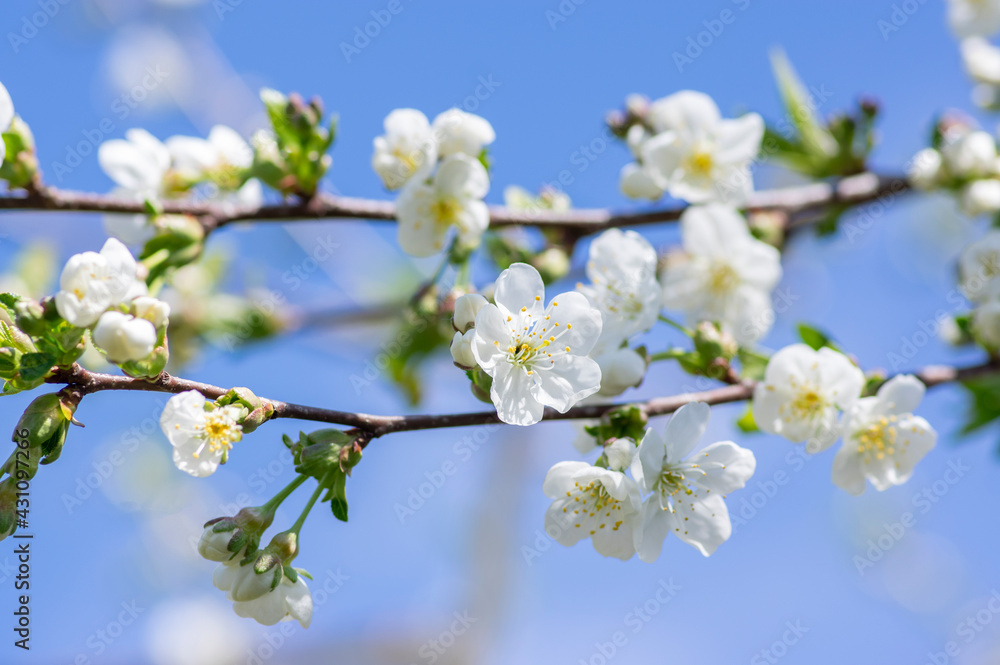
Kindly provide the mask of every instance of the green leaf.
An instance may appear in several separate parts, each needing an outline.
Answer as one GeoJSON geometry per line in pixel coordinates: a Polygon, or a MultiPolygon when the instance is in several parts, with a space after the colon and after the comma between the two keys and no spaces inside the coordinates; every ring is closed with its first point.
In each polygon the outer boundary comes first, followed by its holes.
{"type": "Polygon", "coordinates": [[[837,144],[834,138],[822,125],[814,110],[814,102],[806,87],[796,73],[783,50],[775,48],[771,53],[772,68],[786,112],[798,131],[803,146],[808,154],[821,158],[833,158],[837,153],[837,144]]]}
{"type": "Polygon", "coordinates": [[[769,361],[769,357],[749,349],[741,348],[738,353],[738,356],[742,370],[741,377],[749,380],[758,381],[763,379],[767,365],[769,361]]]}
{"type": "Polygon", "coordinates": [[[834,347],[831,338],[825,333],[816,328],[804,323],[799,323],[797,328],[801,341],[816,351],[824,347],[834,347]]]}
{"type": "Polygon", "coordinates": [[[963,386],[971,393],[973,399],[966,417],[966,422],[962,429],[962,433],[970,433],[983,427],[1000,417],[1000,376],[992,375],[961,382],[963,386]]]}
{"type": "Polygon", "coordinates": [[[348,505],[346,497],[346,474],[337,472],[334,476],[328,495],[330,497],[331,509],[335,517],[339,520],[344,522],[348,522],[348,505]]]}
{"type": "Polygon", "coordinates": [[[759,429],[755,422],[752,409],[752,406],[748,405],[743,414],[736,422],[736,426],[744,433],[752,433],[759,432],[759,429]]]}
{"type": "Polygon", "coordinates": [[[47,353],[25,353],[20,360],[20,368],[19,372],[22,380],[29,381],[33,381],[44,378],[49,372],[55,364],[55,357],[47,353]]]}

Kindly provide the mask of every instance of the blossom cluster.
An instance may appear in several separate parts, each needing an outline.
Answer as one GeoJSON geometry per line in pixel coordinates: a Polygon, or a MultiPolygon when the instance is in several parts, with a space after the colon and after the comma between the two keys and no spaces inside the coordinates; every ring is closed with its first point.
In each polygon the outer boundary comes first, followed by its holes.
{"type": "Polygon", "coordinates": [[[625,140],[636,161],[622,168],[620,183],[622,192],[631,198],[657,200],[666,192],[672,196],[692,203],[724,202],[733,205],[739,205],[754,188],[749,166],[759,152],[764,133],[764,122],[757,113],[749,113],[737,119],[723,119],[715,102],[707,95],[693,91],[681,91],[651,103],[638,112],[643,121],[630,126],[625,140]]]}
{"type": "Polygon", "coordinates": [[[1000,108],[1000,49],[987,40],[1000,31],[1000,3],[996,0],[948,0],[948,20],[953,33],[959,39],[962,58],[966,69],[977,85],[973,93],[974,100],[983,107],[992,108],[1000,108]]]}
{"type": "Polygon", "coordinates": [[[495,132],[489,122],[479,116],[454,108],[439,114],[431,124],[423,113],[414,109],[395,109],[384,119],[385,134],[374,139],[373,167],[388,190],[401,190],[397,202],[398,236],[400,246],[410,255],[421,257],[442,252],[451,229],[456,229],[458,242],[465,248],[476,248],[489,224],[489,211],[483,200],[489,189],[490,181],[485,162],[485,148],[495,140],[495,132]]]}
{"type": "MultiPolygon", "coordinates": [[[[116,194],[132,200],[147,201],[154,205],[161,200],[199,194],[210,200],[227,201],[250,207],[261,205],[263,194],[260,181],[250,177],[255,152],[235,130],[218,124],[210,130],[208,137],[174,136],[163,142],[141,128],[126,131],[124,139],[112,139],[102,143],[98,150],[98,160],[103,170],[117,186],[116,194]]],[[[108,214],[104,219],[106,233],[130,245],[139,245],[153,236],[154,228],[146,215],[108,214]]]]}
{"type": "Polygon", "coordinates": [[[579,461],[560,462],[549,469],[542,490],[553,502],[545,515],[545,531],[559,543],[569,547],[589,537],[598,552],[604,556],[627,560],[637,553],[642,561],[653,562],[659,557],[666,535],[673,534],[708,557],[731,535],[732,527],[724,499],[727,494],[743,487],[755,471],[756,461],[752,452],[729,441],[719,442],[694,451],[708,424],[711,409],[706,404],[695,402],[683,406],[670,419],[662,436],[650,427],[637,445],[633,439],[621,438],[605,443],[602,467],[579,461]]]}
{"type": "Polygon", "coordinates": [[[795,443],[806,443],[807,453],[818,453],[832,446],[838,438],[843,438],[843,445],[836,455],[833,466],[832,481],[853,495],[863,493],[867,480],[880,491],[906,482],[912,474],[915,466],[936,444],[936,432],[923,418],[913,415],[925,392],[924,384],[913,375],[898,375],[885,382],[874,396],[862,397],[866,384],[865,374],[842,353],[826,347],[815,350],[802,343],[783,348],[770,358],[763,380],[755,388],[752,406],[755,424],[764,432],[780,435],[795,443]]]}
{"type": "Polygon", "coordinates": [[[146,285],[139,277],[139,267],[129,250],[118,240],[109,238],[99,253],[90,251],[74,255],[67,262],[60,276],[60,289],[53,298],[57,313],[72,326],[91,329],[92,342],[104,353],[109,361],[117,364],[146,360],[160,347],[165,351],[165,337],[170,311],[169,305],[148,295],[146,285]]]}
{"type": "Polygon", "coordinates": [[[963,122],[952,122],[944,121],[937,127],[938,146],[922,149],[911,160],[908,175],[910,181],[915,187],[927,191],[941,189],[955,192],[962,211],[971,216],[1000,213],[1000,155],[995,137],[988,132],[974,128],[963,122]]]}

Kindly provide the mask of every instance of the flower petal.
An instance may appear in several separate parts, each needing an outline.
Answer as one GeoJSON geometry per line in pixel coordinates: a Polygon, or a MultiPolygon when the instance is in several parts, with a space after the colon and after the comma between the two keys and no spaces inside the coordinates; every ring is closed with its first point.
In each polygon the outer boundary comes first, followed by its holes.
{"type": "Polygon", "coordinates": [[[667,423],[664,433],[664,438],[666,446],[666,463],[678,463],[688,456],[703,435],[710,418],[711,410],[707,404],[700,402],[691,402],[678,409],[667,423]]]}

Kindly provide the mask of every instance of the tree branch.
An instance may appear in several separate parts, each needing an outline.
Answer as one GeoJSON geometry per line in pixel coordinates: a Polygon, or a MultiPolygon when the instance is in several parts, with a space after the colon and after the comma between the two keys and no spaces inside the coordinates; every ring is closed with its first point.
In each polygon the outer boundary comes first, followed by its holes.
{"type": "MultiPolygon", "coordinates": [[[[274,407],[274,417],[319,422],[357,428],[368,434],[367,440],[396,432],[459,427],[501,423],[494,410],[453,414],[389,416],[347,412],[272,400],[268,400],[274,407]]],[[[91,372],[75,364],[69,368],[62,368],[45,380],[49,384],[64,384],[82,396],[96,392],[116,390],[176,393],[195,390],[212,400],[225,394],[228,389],[171,376],[165,372],[153,380],[91,372]]],[[[650,416],[669,414],[691,402],[698,401],[713,405],[744,401],[752,398],[755,384],[750,381],[704,391],[654,398],[644,402],[580,405],[562,413],[546,408],[543,420],[597,419],[609,410],[636,403],[650,416]]],[[[982,364],[961,368],[946,366],[927,366],[914,374],[929,387],[965,380],[1000,372],[1000,360],[991,360],[982,364]]]]}
{"type": "MultiPolygon", "coordinates": [[[[190,215],[199,219],[207,231],[236,222],[259,222],[322,219],[359,219],[390,221],[395,219],[395,207],[392,202],[335,196],[321,193],[306,201],[266,205],[254,208],[231,203],[167,200],[160,202],[164,213],[190,215]]],[[[833,205],[857,205],[908,190],[910,186],[905,178],[864,173],[829,183],[815,183],[802,186],[759,191],[752,194],[745,207],[749,211],[780,210],[791,215],[833,205]]],[[[559,228],[582,233],[593,233],[612,227],[632,226],[677,221],[687,206],[676,206],[641,212],[615,212],[605,209],[578,209],[563,213],[547,211],[518,211],[499,206],[490,206],[490,227],[521,226],[559,228]]],[[[0,210],[26,210],[140,214],[148,213],[143,202],[102,195],[37,186],[25,196],[0,196],[0,210]]]]}

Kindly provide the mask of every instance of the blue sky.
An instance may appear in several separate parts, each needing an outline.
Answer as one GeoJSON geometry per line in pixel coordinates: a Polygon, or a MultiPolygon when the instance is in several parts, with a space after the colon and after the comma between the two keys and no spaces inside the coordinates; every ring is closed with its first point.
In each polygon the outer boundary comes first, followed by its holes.
{"type": "MultiPolygon", "coordinates": [[[[33,648],[28,657],[0,643],[0,662],[191,663],[186,647],[213,654],[203,662],[326,662],[333,651],[346,663],[430,663],[435,641],[453,645],[435,661],[602,663],[612,650],[614,662],[762,663],[781,655],[786,663],[898,662],[922,665],[954,640],[961,665],[996,662],[1000,636],[989,602],[1000,581],[995,564],[996,429],[959,439],[965,402],[959,389],[933,390],[920,411],[941,433],[939,444],[904,487],[852,499],[829,482],[832,452],[807,460],[783,439],[741,435],[730,426],[742,407],[715,408],[706,441],[734,438],[756,452],[759,471],[746,489],[730,496],[730,510],[742,518],[732,539],[708,560],[683,543],[669,541],[656,564],[604,560],[585,543],[569,550],[538,537],[547,503],[540,484],[552,463],[576,457],[568,424],[399,434],[374,442],[350,483],[351,521],[345,525],[318,509],[303,531],[302,564],[330,591],[316,609],[312,629],[285,634],[236,619],[210,582],[212,565],[193,556],[188,538],[234,504],[263,502],[294,475],[279,440],[300,423],[270,423],[241,442],[230,463],[208,481],[179,476],[156,426],[162,397],[110,392],[86,398],[60,462],[42,469],[32,484],[33,648]],[[856,560],[909,513],[914,524],[861,574],[856,560]],[[423,490],[428,498],[402,520],[398,507],[423,490]],[[968,631],[977,612],[992,620],[982,631],[968,631]]],[[[883,109],[875,167],[895,173],[926,141],[934,115],[949,107],[973,112],[956,44],[946,29],[943,2],[721,0],[699,3],[601,0],[483,3],[364,0],[352,3],[95,0],[3,2],[0,77],[36,136],[42,167],[50,184],[99,192],[112,187],[96,163],[93,144],[139,125],[162,137],[180,133],[204,135],[217,122],[249,134],[264,122],[255,92],[262,86],[320,96],[341,121],[326,188],[351,196],[387,197],[369,165],[372,140],[392,108],[415,107],[430,115],[467,102],[495,126],[493,204],[512,183],[533,189],[569,173],[566,189],[578,207],[631,207],[617,191],[617,172],[629,158],[603,131],[602,118],[632,92],[658,97],[686,87],[711,93],[726,115],[752,109],[775,121],[782,113],[769,71],[768,50],[782,45],[808,85],[830,94],[820,112],[846,108],[862,93],[877,96],[883,109]],[[712,38],[679,69],[674,56],[714,27],[712,38]],[[53,15],[34,33],[25,26],[45,5],[53,15]],[[355,40],[368,23],[382,19],[369,41],[355,40]]],[[[787,247],[782,288],[790,303],[764,344],[774,349],[791,342],[796,322],[807,320],[829,330],[868,370],[906,356],[907,367],[978,360],[976,352],[954,352],[924,332],[941,309],[953,313],[954,259],[961,247],[984,231],[935,197],[893,200],[877,223],[857,238],[797,236],[787,247]]],[[[402,281],[432,267],[399,254],[390,225],[353,222],[229,228],[212,237],[209,247],[237,257],[233,288],[245,283],[280,293],[306,311],[390,301],[402,281]],[[284,272],[304,265],[320,242],[339,246],[296,290],[281,280],[284,272]]],[[[184,374],[218,385],[245,385],[268,397],[353,410],[396,414],[410,409],[385,376],[364,373],[394,336],[390,327],[310,331],[234,353],[206,352],[184,374]]],[[[0,219],[0,260],[6,264],[25,243],[40,238],[54,243],[62,257],[103,243],[99,217],[6,213],[0,219]]],[[[443,357],[427,369],[424,412],[478,409],[459,374],[443,357]]],[[[655,366],[635,398],[674,393],[693,382],[670,366],[655,366]]],[[[0,607],[13,609],[12,542],[0,544],[0,607]]],[[[0,413],[11,428],[28,397],[4,398],[0,413]]],[[[676,228],[643,229],[659,245],[676,242],[676,228]]],[[[757,186],[792,182],[789,175],[767,170],[757,186]]],[[[293,521],[306,492],[290,499],[283,523],[293,521]]],[[[651,347],[666,345],[667,333],[657,328],[646,340],[651,347]]],[[[481,285],[496,277],[483,270],[474,277],[481,285]]],[[[991,131],[997,118],[978,116],[991,131]]]]}

